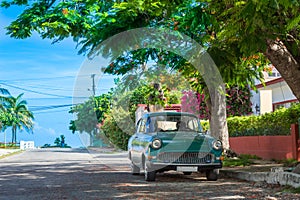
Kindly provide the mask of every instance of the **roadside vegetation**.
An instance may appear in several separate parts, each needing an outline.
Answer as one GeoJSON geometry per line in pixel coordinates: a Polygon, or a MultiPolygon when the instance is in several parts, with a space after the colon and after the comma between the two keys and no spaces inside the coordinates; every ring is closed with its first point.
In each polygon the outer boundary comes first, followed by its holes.
{"type": "Polygon", "coordinates": [[[255,155],[241,154],[235,157],[225,157],[224,161],[223,162],[223,166],[226,167],[233,167],[248,166],[254,163],[253,161],[256,160],[261,160],[261,158],[255,155]]]}
{"type": "Polygon", "coordinates": [[[296,188],[290,186],[286,186],[282,191],[282,192],[287,193],[289,193],[300,194],[300,187],[296,188]]]}
{"type": "Polygon", "coordinates": [[[24,130],[30,133],[32,133],[34,124],[33,123],[34,118],[33,113],[29,110],[27,105],[27,101],[23,99],[23,94],[21,94],[16,97],[12,96],[7,89],[3,88],[0,88],[0,128],[3,133],[7,128],[11,128],[12,134],[11,139],[11,143],[7,144],[8,148],[12,148],[17,145],[17,135],[18,131],[20,131],[24,130]]]}
{"type": "Polygon", "coordinates": [[[60,137],[57,137],[54,141],[54,145],[49,144],[45,144],[40,148],[71,148],[71,146],[68,146],[65,142],[65,137],[64,135],[60,135],[60,137]]]}
{"type": "MultiPolygon", "coordinates": [[[[300,119],[300,104],[296,103],[289,108],[280,108],[273,112],[260,115],[237,116],[229,117],[227,118],[228,126],[229,133],[230,137],[249,136],[285,135],[290,135],[290,128],[291,124],[297,124],[300,119]]],[[[209,125],[209,121],[205,120],[202,120],[201,123],[204,129],[208,131],[209,125]]]]}
{"type": "Polygon", "coordinates": [[[0,143],[0,148],[13,149],[19,149],[20,148],[19,144],[13,143],[5,143],[7,144],[3,143],[0,143]]]}

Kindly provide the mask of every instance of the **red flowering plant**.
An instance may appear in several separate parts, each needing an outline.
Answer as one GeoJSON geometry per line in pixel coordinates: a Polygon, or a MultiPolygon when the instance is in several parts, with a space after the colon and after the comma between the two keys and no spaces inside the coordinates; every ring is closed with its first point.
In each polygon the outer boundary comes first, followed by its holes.
{"type": "MultiPolygon", "coordinates": [[[[226,91],[227,117],[236,116],[243,116],[252,114],[252,107],[251,109],[252,104],[250,100],[251,95],[250,90],[248,87],[243,88],[237,87],[233,87],[226,89],[226,91]]],[[[183,91],[183,95],[181,99],[182,109],[182,111],[192,113],[196,115],[201,119],[209,119],[209,110],[205,103],[206,99],[205,94],[201,94],[191,91],[183,91]]]]}

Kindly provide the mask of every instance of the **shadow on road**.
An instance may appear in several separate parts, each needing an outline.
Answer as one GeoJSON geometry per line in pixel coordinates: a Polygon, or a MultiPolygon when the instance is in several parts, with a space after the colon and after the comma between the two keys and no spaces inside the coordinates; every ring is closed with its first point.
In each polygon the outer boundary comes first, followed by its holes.
{"type": "Polygon", "coordinates": [[[274,193],[274,187],[272,191],[267,188],[263,189],[254,188],[252,183],[222,178],[215,182],[208,182],[202,174],[195,174],[188,176],[179,173],[171,172],[163,174],[158,174],[156,182],[145,182],[143,175],[134,176],[130,174],[127,158],[113,154],[104,155],[100,154],[89,155],[84,151],[74,151],[72,152],[56,150],[46,151],[44,150],[38,151],[26,152],[20,155],[7,159],[0,160],[0,199],[75,199],[73,200],[92,199],[177,199],[263,199],[268,195],[274,193]]]}

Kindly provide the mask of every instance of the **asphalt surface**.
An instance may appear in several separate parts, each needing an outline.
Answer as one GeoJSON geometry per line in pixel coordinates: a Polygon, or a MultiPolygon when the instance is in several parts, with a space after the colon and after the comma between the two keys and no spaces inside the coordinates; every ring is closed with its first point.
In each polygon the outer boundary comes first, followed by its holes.
{"type": "Polygon", "coordinates": [[[126,152],[114,152],[98,150],[89,151],[85,149],[37,149],[27,151],[0,159],[0,200],[37,199],[69,199],[73,200],[92,199],[268,199],[272,200],[277,199],[300,199],[300,195],[298,195],[282,192],[281,186],[261,184],[239,180],[221,176],[218,181],[212,182],[207,181],[204,175],[196,173],[190,176],[186,176],[176,172],[171,172],[157,175],[157,182],[145,182],[143,175],[134,176],[130,174],[129,163],[126,152]]]}

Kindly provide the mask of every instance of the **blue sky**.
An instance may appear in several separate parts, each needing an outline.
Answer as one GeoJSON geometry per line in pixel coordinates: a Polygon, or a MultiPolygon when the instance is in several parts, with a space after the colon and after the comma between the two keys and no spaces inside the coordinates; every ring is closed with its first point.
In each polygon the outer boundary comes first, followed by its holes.
{"type": "MultiPolygon", "coordinates": [[[[56,138],[63,134],[66,138],[66,143],[73,147],[77,147],[84,146],[78,134],[73,134],[68,129],[69,123],[73,116],[68,114],[69,106],[53,109],[53,106],[67,105],[72,104],[73,100],[74,86],[76,78],[81,66],[86,57],[77,54],[76,44],[70,39],[52,45],[50,40],[42,40],[36,33],[30,38],[22,40],[13,39],[6,35],[4,27],[14,20],[19,12],[16,8],[6,10],[0,7],[0,56],[1,60],[0,65],[0,86],[9,90],[12,95],[16,96],[21,93],[25,93],[23,97],[28,103],[29,108],[34,112],[35,122],[34,133],[30,134],[24,131],[17,134],[17,140],[33,140],[36,146],[41,146],[47,143],[52,144],[56,138]]],[[[104,75],[96,85],[97,86],[96,95],[107,91],[114,86],[112,76],[104,75]]],[[[86,80],[90,80],[90,88],[86,83],[83,88],[76,87],[76,90],[82,90],[86,97],[92,94],[91,88],[92,84],[91,74],[80,74],[80,76],[86,76],[86,80]]],[[[11,134],[10,130],[6,130],[7,141],[11,140],[11,134]]],[[[4,133],[0,132],[0,142],[4,140],[4,133]]]]}

